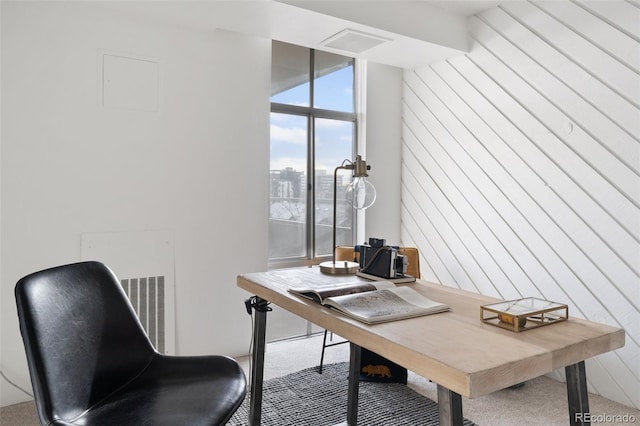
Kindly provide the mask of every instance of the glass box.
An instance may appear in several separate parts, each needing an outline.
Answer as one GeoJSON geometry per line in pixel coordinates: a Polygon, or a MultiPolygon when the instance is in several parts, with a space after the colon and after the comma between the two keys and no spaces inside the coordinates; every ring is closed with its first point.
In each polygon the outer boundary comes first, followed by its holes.
{"type": "Polygon", "coordinates": [[[501,302],[480,306],[481,321],[503,328],[513,331],[518,332],[563,321],[568,319],[568,307],[567,305],[533,297],[501,302]]]}

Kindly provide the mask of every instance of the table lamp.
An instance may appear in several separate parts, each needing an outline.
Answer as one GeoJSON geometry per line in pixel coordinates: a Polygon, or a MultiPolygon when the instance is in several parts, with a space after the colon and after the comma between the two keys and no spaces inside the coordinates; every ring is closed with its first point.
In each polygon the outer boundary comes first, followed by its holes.
{"type": "Polygon", "coordinates": [[[341,165],[335,168],[334,173],[333,196],[333,228],[332,261],[322,262],[320,265],[321,272],[332,275],[349,274],[354,274],[358,271],[359,263],[348,261],[336,261],[335,257],[336,253],[336,228],[337,216],[336,212],[337,196],[337,174],[340,169],[353,170],[353,180],[348,186],[346,192],[347,201],[356,209],[363,210],[369,207],[375,202],[376,196],[376,192],[375,187],[365,178],[369,176],[367,172],[371,167],[362,159],[360,155],[356,155],[355,163],[345,159],[341,165]]]}

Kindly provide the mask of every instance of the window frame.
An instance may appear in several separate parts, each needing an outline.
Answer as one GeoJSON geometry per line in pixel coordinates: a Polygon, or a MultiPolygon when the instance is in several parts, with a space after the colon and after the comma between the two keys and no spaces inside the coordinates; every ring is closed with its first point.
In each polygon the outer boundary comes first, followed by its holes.
{"type": "MultiPolygon", "coordinates": [[[[358,61],[353,57],[349,57],[352,61],[352,92],[353,112],[347,112],[314,107],[315,81],[315,53],[319,50],[308,47],[309,53],[309,106],[304,106],[271,102],[270,107],[271,113],[301,116],[307,118],[307,170],[305,231],[306,239],[305,255],[299,256],[294,256],[276,259],[268,258],[268,268],[276,268],[311,265],[330,259],[333,255],[316,256],[316,221],[315,208],[316,204],[315,193],[316,184],[315,161],[315,150],[316,144],[315,119],[329,119],[350,122],[353,128],[351,158],[355,158],[358,145],[358,90],[357,73],[358,61]]],[[[357,226],[357,215],[354,209],[352,220],[352,240],[355,241],[357,226]]]]}

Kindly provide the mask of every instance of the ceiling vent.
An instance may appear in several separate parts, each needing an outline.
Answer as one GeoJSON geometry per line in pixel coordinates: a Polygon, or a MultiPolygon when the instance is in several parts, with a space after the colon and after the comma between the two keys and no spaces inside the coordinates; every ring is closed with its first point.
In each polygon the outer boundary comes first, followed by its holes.
{"type": "Polygon", "coordinates": [[[364,51],[386,42],[391,41],[391,39],[386,38],[349,29],[345,29],[324,40],[321,45],[331,48],[346,51],[353,53],[360,53],[364,51]]]}

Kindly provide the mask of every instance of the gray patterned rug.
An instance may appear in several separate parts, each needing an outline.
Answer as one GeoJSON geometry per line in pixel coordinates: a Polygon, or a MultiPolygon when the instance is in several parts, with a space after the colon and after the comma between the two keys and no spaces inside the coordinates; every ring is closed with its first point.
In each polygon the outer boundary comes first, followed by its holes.
{"type": "MultiPolygon", "coordinates": [[[[306,369],[281,377],[265,381],[263,389],[262,426],[283,426],[287,425],[306,426],[323,426],[336,425],[346,420],[347,391],[348,383],[348,363],[326,364],[322,374],[317,374],[317,367],[306,369]]],[[[361,382],[359,390],[358,426],[421,426],[438,425],[438,408],[435,402],[402,384],[361,382]]],[[[249,395],[227,426],[244,426],[248,424],[248,409],[249,395]]],[[[464,419],[464,426],[474,426],[474,422],[464,419]]]]}

